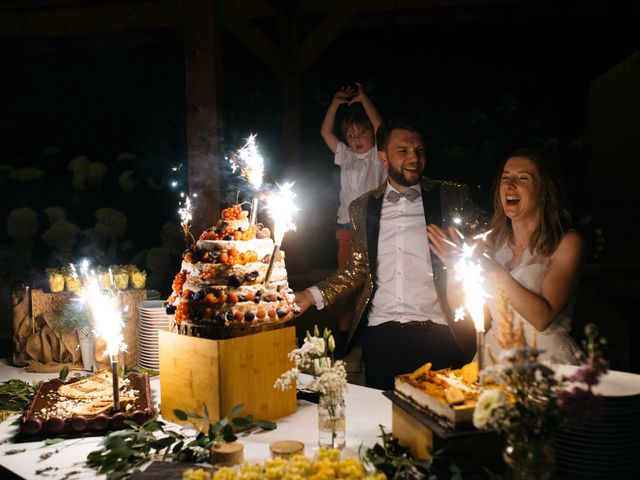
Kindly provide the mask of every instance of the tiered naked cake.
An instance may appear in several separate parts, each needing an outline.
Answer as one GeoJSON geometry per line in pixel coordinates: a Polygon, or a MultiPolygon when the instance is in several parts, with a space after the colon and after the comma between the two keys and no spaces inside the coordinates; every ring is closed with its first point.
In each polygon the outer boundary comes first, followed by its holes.
{"type": "Polygon", "coordinates": [[[232,331],[239,328],[247,333],[266,329],[286,322],[300,311],[294,303],[294,296],[288,285],[283,252],[278,252],[268,284],[264,283],[274,246],[269,230],[260,224],[249,225],[248,212],[243,210],[239,204],[222,211],[222,217],[215,226],[202,233],[199,240],[184,252],[181,270],[175,277],[172,286],[172,293],[167,302],[167,313],[175,315],[174,332],[186,335],[208,338],[226,338],[238,335],[232,331]]]}
{"type": "Polygon", "coordinates": [[[295,390],[282,391],[272,388],[276,378],[293,366],[287,354],[296,347],[295,327],[285,325],[300,311],[288,284],[283,252],[277,254],[269,281],[265,281],[274,247],[269,230],[260,224],[250,225],[247,212],[237,205],[224,210],[217,224],[203,233],[197,243],[184,252],[181,270],[174,279],[172,293],[167,302],[167,312],[176,314],[170,332],[159,331],[160,375],[163,418],[178,422],[174,409],[197,413],[206,405],[212,419],[226,415],[237,403],[247,405],[242,414],[251,414],[256,418],[275,420],[296,411],[295,390]]]}

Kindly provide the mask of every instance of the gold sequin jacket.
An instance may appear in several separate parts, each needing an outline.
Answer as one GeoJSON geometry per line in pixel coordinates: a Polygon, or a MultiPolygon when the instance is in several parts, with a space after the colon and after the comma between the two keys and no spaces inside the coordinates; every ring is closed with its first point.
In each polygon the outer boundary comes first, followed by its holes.
{"type": "MultiPolygon", "coordinates": [[[[353,293],[357,291],[354,315],[348,336],[347,350],[351,349],[366,326],[366,314],[371,300],[375,292],[378,240],[382,203],[386,185],[386,180],[382,185],[354,200],[349,207],[349,211],[353,232],[351,243],[351,253],[344,267],[317,284],[326,307],[353,293]]],[[[483,231],[486,227],[486,214],[472,202],[467,187],[461,184],[431,179],[423,179],[421,187],[426,223],[446,228],[454,224],[453,219],[457,217],[462,223],[454,225],[466,235],[483,231]]],[[[450,328],[467,361],[471,359],[475,352],[475,328],[470,318],[455,322],[446,295],[446,269],[438,257],[431,253],[431,259],[438,298],[450,328]]]]}

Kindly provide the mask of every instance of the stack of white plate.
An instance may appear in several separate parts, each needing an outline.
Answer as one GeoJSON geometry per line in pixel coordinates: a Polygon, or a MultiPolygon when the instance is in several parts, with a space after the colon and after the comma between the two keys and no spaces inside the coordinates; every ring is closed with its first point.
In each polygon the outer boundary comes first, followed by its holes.
{"type": "MultiPolygon", "coordinates": [[[[602,395],[597,413],[589,417],[585,422],[563,428],[556,435],[556,454],[557,470],[574,476],[598,478],[637,478],[640,473],[640,375],[618,371],[611,371],[602,377],[599,385],[594,388],[595,392],[602,395]]],[[[556,371],[568,376],[575,371],[578,367],[560,366],[556,371]]]]}
{"type": "Polygon", "coordinates": [[[170,321],[173,316],[165,314],[164,300],[147,300],[138,303],[139,320],[138,325],[138,366],[157,370],[159,366],[158,335],[158,330],[168,330],[170,321]]]}

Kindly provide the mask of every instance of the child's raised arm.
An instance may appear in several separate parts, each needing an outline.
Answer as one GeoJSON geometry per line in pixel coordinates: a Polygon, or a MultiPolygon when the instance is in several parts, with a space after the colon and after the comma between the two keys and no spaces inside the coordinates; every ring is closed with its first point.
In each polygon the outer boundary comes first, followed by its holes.
{"type": "Polygon", "coordinates": [[[382,122],[382,117],[373,103],[367,96],[364,91],[360,83],[356,83],[357,89],[353,98],[349,101],[349,105],[357,102],[361,103],[373,127],[374,132],[375,133],[382,122]]]}
{"type": "Polygon", "coordinates": [[[356,90],[352,87],[342,87],[334,96],[326,112],[321,128],[320,133],[325,142],[332,152],[336,153],[339,141],[337,137],[333,132],[337,110],[341,104],[349,103],[349,100],[356,94],[356,90]]]}

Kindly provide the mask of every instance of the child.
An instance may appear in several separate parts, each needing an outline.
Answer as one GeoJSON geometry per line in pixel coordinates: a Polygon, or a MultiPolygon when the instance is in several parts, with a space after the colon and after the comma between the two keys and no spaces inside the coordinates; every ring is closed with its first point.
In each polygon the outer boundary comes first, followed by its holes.
{"type": "Polygon", "coordinates": [[[360,84],[356,83],[357,88],[343,87],[335,94],[322,123],[320,133],[326,144],[335,155],[335,164],[341,166],[341,188],[339,197],[340,201],[337,218],[338,266],[343,267],[349,254],[351,234],[351,226],[349,219],[348,207],[352,201],[368,191],[380,185],[386,177],[385,171],[378,158],[375,142],[375,131],[382,122],[382,118],[374,105],[366,95],[360,84]],[[339,140],[333,132],[337,109],[343,104],[353,105],[360,102],[364,110],[364,115],[360,109],[352,108],[346,114],[341,125],[341,129],[348,146],[339,140]]]}
{"type": "MultiPolygon", "coordinates": [[[[323,121],[320,132],[322,137],[327,145],[335,155],[335,164],[341,167],[341,175],[340,204],[338,209],[336,238],[338,242],[338,265],[343,268],[349,255],[352,232],[348,209],[351,202],[368,191],[379,186],[386,177],[386,172],[379,160],[375,140],[375,132],[383,120],[374,105],[366,95],[360,84],[356,82],[356,87],[342,87],[334,96],[323,121]],[[350,107],[359,102],[363,108],[350,108],[341,124],[342,133],[347,142],[348,146],[338,139],[333,132],[336,114],[340,105],[346,104],[350,107]]],[[[336,356],[342,356],[347,335],[353,315],[352,306],[348,301],[340,301],[338,333],[335,337],[336,341],[336,356]]]]}

